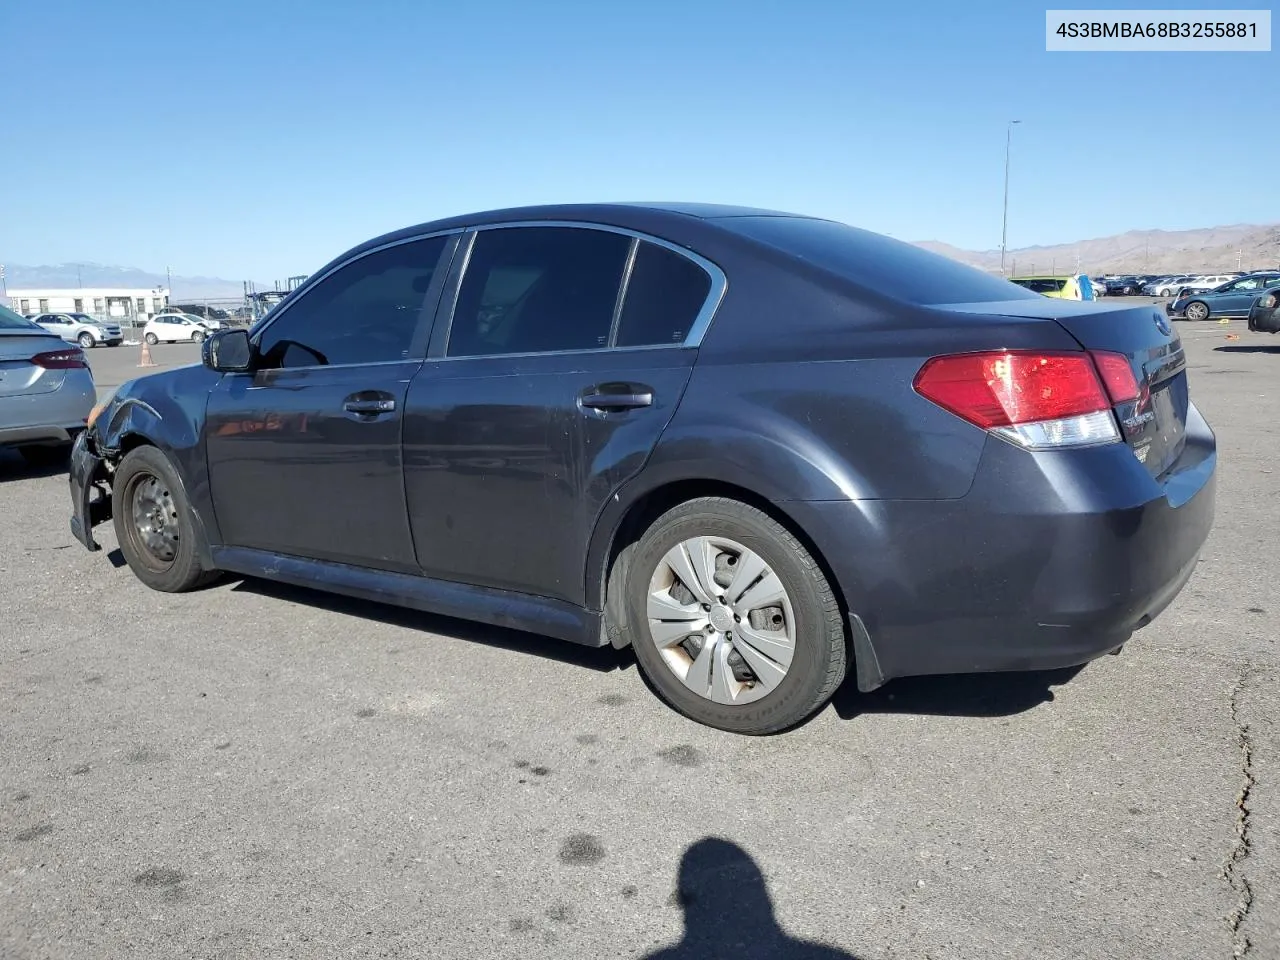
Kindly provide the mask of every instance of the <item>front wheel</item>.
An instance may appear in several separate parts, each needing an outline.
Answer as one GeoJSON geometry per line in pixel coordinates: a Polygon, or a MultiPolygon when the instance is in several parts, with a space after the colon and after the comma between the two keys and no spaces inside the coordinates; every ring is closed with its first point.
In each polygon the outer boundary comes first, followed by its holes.
{"type": "Polygon", "coordinates": [[[847,662],[846,640],[839,605],[821,568],[805,548],[787,529],[757,508],[726,498],[700,498],[675,507],[657,520],[642,536],[627,564],[624,624],[642,671],[665,700],[679,712],[703,724],[736,733],[758,735],[777,733],[804,721],[824,706],[846,675],[847,662]]]}
{"type": "Polygon", "coordinates": [[[147,586],[159,591],[174,593],[188,591],[216,578],[217,572],[206,570],[199,561],[196,548],[196,531],[191,507],[184,494],[174,467],[160,450],[151,446],[139,446],[126,455],[115,471],[112,486],[112,512],[115,530],[122,554],[133,572],[147,586]]]}
{"type": "Polygon", "coordinates": [[[151,346],[158,344],[159,340],[158,336],[154,333],[149,332],[144,335],[144,339],[147,344],[151,346]]]}
{"type": "Polygon", "coordinates": [[[191,336],[192,342],[197,343],[201,343],[205,338],[205,334],[200,331],[195,331],[191,336]]]}
{"type": "Polygon", "coordinates": [[[1202,321],[1207,319],[1210,314],[1210,309],[1206,304],[1200,301],[1193,301],[1186,306],[1185,311],[1185,315],[1189,321],[1202,321]]]}
{"type": "Polygon", "coordinates": [[[91,333],[83,332],[78,336],[77,341],[81,348],[88,350],[94,346],[95,340],[91,333]]]}

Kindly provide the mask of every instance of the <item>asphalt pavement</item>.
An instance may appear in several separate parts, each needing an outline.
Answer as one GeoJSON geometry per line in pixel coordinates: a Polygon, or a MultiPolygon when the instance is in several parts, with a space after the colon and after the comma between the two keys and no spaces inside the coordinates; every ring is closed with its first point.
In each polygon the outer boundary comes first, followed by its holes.
{"type": "MultiPolygon", "coordinates": [[[[1280,338],[1250,334],[1239,322],[1178,325],[1188,349],[1193,396],[1219,435],[1221,462],[1217,522],[1196,576],[1171,608],[1115,655],[1076,672],[896,681],[870,696],[842,689],[832,707],[797,732],[759,740],[697,727],[663,706],[646,687],[629,656],[252,581],[229,580],[202,592],[174,597],[148,591],[122,565],[110,527],[99,528],[105,552],[89,555],[69,535],[66,476],[0,458],[0,958],[550,958],[573,957],[1141,958],[1280,958],[1277,762],[1280,500],[1280,338]]],[[[91,352],[102,389],[138,373],[137,346],[91,352]]],[[[153,349],[161,366],[197,361],[193,346],[153,349]]]]}

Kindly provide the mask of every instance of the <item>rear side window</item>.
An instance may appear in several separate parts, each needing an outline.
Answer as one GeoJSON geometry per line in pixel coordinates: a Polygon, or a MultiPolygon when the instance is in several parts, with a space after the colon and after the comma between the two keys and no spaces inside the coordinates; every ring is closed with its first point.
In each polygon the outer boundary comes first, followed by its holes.
{"type": "Polygon", "coordinates": [[[995,276],[916,246],[836,222],[796,217],[768,216],[745,216],[720,219],[719,225],[847,279],[868,290],[890,298],[923,305],[1035,299],[1037,295],[995,276]]]}
{"type": "MultiPolygon", "coordinates": [[[[435,237],[392,246],[349,262],[308,290],[264,330],[258,347],[267,368],[386,362],[407,359],[419,324],[429,319],[435,304],[425,304],[427,292],[446,243],[446,237],[435,237]]],[[[179,326],[190,322],[176,316],[156,319],[179,326]]]]}
{"type": "Polygon", "coordinates": [[[482,230],[477,234],[458,296],[446,352],[448,356],[487,356],[606,348],[608,343],[622,277],[631,242],[630,237],[606,231],[568,227],[513,227],[482,230]]]}
{"type": "Polygon", "coordinates": [[[37,325],[5,307],[0,304],[0,329],[14,329],[35,332],[43,332],[37,325]]]}
{"type": "Polygon", "coordinates": [[[621,312],[615,345],[620,347],[677,344],[684,341],[710,293],[712,279],[703,268],[688,258],[657,244],[642,241],[638,247],[621,312]]]}

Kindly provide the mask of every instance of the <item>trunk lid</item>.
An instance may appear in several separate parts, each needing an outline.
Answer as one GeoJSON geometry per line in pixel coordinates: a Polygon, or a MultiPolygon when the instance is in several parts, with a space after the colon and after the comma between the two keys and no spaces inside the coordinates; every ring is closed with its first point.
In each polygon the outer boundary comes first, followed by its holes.
{"type": "Polygon", "coordinates": [[[65,370],[52,370],[37,366],[30,361],[36,354],[66,350],[68,345],[58,337],[47,334],[0,328],[0,398],[55,392],[65,379],[65,370]]]}
{"type": "Polygon", "coordinates": [[[1114,407],[1124,439],[1153,477],[1161,478],[1179,458],[1185,446],[1185,428],[1190,403],[1185,352],[1176,328],[1159,307],[1045,299],[1041,302],[1019,300],[994,303],[953,305],[947,309],[1004,316],[1053,319],[1085,349],[1123,354],[1127,358],[1139,388],[1139,399],[1114,407]]]}

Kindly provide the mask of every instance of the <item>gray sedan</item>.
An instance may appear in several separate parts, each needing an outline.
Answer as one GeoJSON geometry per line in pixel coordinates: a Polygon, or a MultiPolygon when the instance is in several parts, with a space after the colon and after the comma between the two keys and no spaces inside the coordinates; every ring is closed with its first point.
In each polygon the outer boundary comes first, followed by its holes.
{"type": "Polygon", "coordinates": [[[5,308],[0,307],[0,447],[17,448],[28,461],[34,463],[53,463],[66,456],[75,437],[85,426],[96,399],[95,384],[83,350],[5,308]]]}

